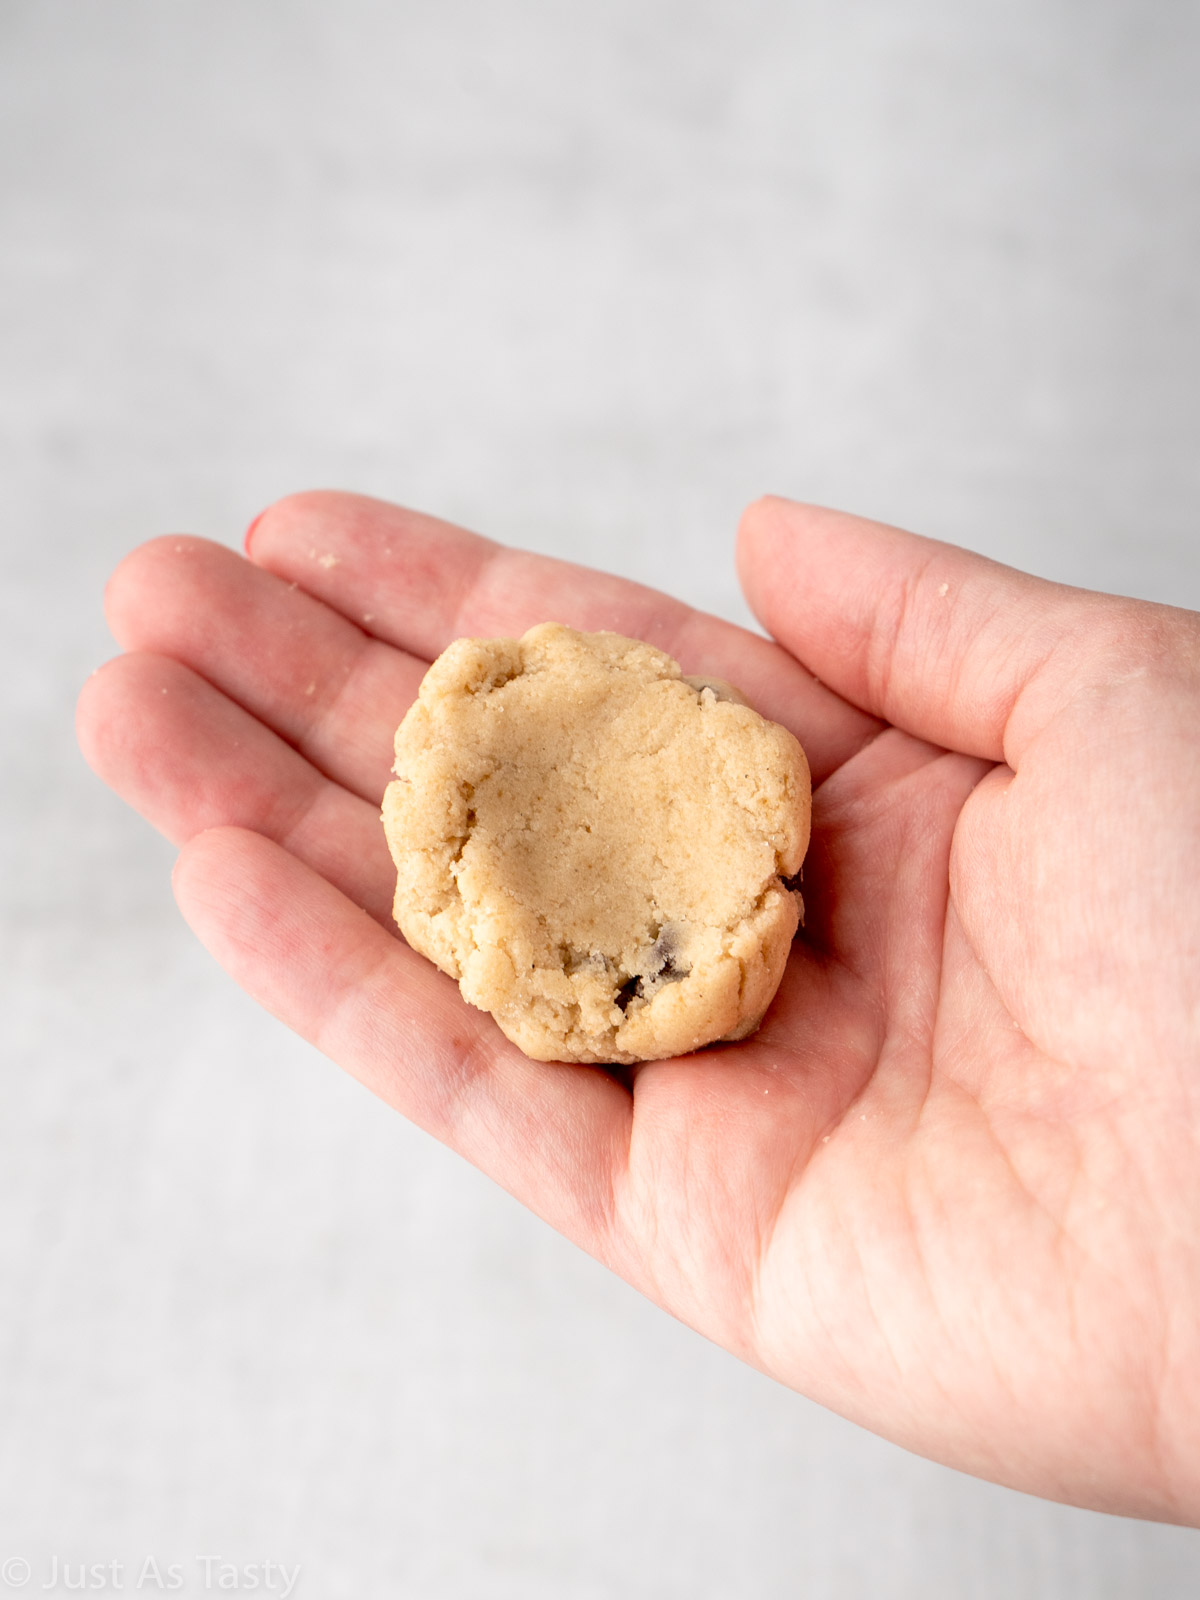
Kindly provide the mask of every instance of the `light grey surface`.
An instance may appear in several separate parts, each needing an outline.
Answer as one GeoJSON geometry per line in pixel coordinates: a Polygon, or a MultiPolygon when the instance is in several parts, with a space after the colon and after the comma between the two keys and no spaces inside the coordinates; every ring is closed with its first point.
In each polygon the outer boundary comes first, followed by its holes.
{"type": "Polygon", "coordinates": [[[91,779],[74,749],[69,712],[78,683],[109,651],[98,604],[104,573],[140,538],[182,528],[233,542],[260,506],[294,488],[328,483],[393,496],[510,540],[627,572],[744,621],[730,556],[738,509],[765,488],[841,505],[930,531],[1059,578],[1197,605],[1200,466],[1200,135],[1195,108],[1200,8],[1184,3],[631,4],[7,3],[0,10],[0,461],[3,489],[3,1068],[0,1089],[0,1558],[78,1561],[181,1562],[189,1593],[204,1592],[196,1555],[303,1565],[297,1595],[457,1597],[1193,1596],[1200,1581],[1200,1536],[1048,1506],[927,1465],[776,1388],[655,1311],[253,1009],[190,941],[169,900],[170,851],[91,779]]]}

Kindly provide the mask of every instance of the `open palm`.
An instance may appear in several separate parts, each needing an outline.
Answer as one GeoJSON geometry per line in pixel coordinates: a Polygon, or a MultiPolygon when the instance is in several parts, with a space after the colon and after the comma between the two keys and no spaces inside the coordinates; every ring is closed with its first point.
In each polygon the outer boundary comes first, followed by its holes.
{"type": "Polygon", "coordinates": [[[80,703],[80,740],[96,771],[182,848],[175,883],[183,914],[247,991],[398,1109],[450,1144],[667,1309],[768,1373],[912,1449],[1005,1483],[1087,1505],[1185,1521],[1200,1516],[1200,628],[1193,614],[1059,588],[909,534],[777,501],[760,502],[743,519],[742,581],[776,644],[618,579],[505,549],[430,519],[357,497],[314,493],[279,503],[252,530],[249,562],[202,540],[167,537],[132,554],[109,585],[109,620],[126,653],[89,680],[80,703]],[[619,1073],[528,1061],[391,929],[392,872],[378,817],[394,731],[430,660],[457,635],[513,635],[545,619],[642,637],[675,655],[686,672],[726,677],[803,741],[815,776],[813,843],[805,869],[806,923],[764,1027],[750,1041],[619,1073]]]}

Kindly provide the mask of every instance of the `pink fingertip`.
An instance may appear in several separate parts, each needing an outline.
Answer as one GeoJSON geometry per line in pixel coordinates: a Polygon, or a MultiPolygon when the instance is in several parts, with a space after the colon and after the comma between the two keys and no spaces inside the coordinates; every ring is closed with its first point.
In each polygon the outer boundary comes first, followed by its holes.
{"type": "Polygon", "coordinates": [[[248,558],[251,553],[251,543],[255,530],[266,514],[264,511],[254,518],[248,527],[244,536],[243,545],[244,552],[248,558]]]}

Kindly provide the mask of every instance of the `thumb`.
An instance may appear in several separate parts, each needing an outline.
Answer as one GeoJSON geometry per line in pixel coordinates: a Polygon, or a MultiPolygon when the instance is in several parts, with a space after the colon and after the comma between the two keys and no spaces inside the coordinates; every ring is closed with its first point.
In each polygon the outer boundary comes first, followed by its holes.
{"type": "Polygon", "coordinates": [[[768,630],[824,683],[855,705],[925,740],[948,748],[1016,766],[1022,751],[1069,699],[1110,671],[1129,670],[1131,649],[1144,648],[1182,612],[1047,582],[959,548],[846,514],[769,497],[753,504],[741,519],[738,568],[747,600],[768,630]]]}

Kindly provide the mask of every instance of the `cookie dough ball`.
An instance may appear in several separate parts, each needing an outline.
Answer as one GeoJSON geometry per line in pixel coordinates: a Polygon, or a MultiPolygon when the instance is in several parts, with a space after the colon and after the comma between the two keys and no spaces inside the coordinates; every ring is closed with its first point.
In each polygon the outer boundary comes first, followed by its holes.
{"type": "Polygon", "coordinates": [[[797,875],[809,840],[810,784],[805,754],[791,733],[759,716],[719,680],[685,679],[672,658],[640,641],[544,623],[518,639],[457,640],[434,662],[396,736],[396,778],[384,794],[383,821],[398,875],[394,915],[407,941],[458,981],[464,998],[492,1014],[507,1036],[533,1059],[624,1063],[680,1055],[717,1039],[740,1039],[756,1029],[779,984],[801,910],[797,893],[783,881],[797,875]]]}

